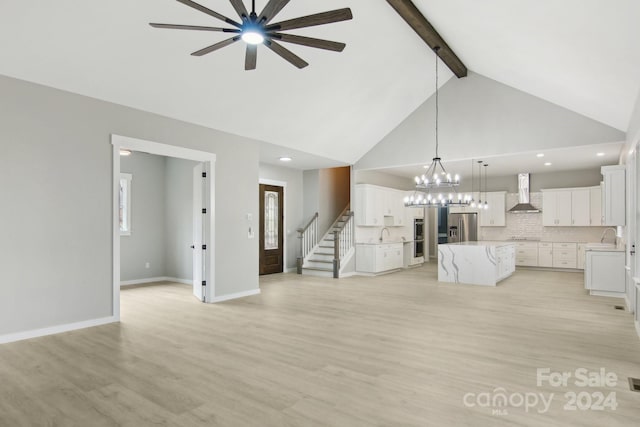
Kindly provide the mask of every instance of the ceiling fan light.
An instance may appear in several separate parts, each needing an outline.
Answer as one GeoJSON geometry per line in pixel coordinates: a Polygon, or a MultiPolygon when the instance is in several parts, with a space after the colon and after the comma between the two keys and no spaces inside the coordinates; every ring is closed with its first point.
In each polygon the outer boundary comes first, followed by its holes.
{"type": "Polygon", "coordinates": [[[262,33],[256,30],[247,30],[243,32],[241,37],[244,42],[248,44],[255,45],[262,44],[264,41],[264,37],[262,33]]]}

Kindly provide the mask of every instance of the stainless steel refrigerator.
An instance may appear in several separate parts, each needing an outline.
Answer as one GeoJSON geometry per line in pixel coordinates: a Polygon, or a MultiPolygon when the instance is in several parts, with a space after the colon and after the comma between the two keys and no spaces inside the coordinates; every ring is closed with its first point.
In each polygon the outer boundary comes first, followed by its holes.
{"type": "Polygon", "coordinates": [[[450,213],[448,216],[448,243],[455,243],[469,241],[477,241],[477,229],[478,231],[477,213],[450,213]]]}

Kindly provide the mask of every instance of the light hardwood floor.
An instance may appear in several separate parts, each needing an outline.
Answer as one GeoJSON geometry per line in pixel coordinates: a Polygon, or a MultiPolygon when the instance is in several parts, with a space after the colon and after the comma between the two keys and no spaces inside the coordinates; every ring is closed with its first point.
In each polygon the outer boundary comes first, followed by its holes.
{"type": "Polygon", "coordinates": [[[627,376],[640,377],[640,345],[630,314],[612,309],[618,300],[587,296],[582,288],[582,274],[521,270],[495,288],[437,283],[435,269],[432,265],[374,278],[356,277],[336,280],[286,274],[261,278],[261,295],[214,305],[204,305],[192,298],[189,286],[168,283],[122,291],[122,322],[89,329],[0,346],[0,426],[284,426],[640,426],[640,394],[629,391],[627,376]],[[491,393],[500,386],[510,393],[555,393],[549,412],[542,414],[507,405],[505,415],[492,414],[491,408],[464,406],[465,393],[491,393]],[[536,368],[573,372],[578,368],[596,370],[602,367],[618,375],[617,387],[587,389],[574,386],[572,378],[567,387],[536,386],[536,368]],[[565,392],[615,392],[619,406],[615,411],[565,411],[565,392]]]}

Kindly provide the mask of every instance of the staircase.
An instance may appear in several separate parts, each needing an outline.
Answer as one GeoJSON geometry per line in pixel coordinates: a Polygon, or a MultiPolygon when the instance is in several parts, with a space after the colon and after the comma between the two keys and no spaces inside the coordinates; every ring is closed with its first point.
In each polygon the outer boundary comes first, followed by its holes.
{"type": "Polygon", "coordinates": [[[353,256],[354,246],[354,229],[353,212],[349,211],[347,207],[320,240],[318,237],[318,231],[317,227],[318,215],[317,213],[305,229],[298,230],[301,241],[301,255],[298,260],[298,273],[308,275],[339,278],[341,262],[347,258],[353,256]]]}

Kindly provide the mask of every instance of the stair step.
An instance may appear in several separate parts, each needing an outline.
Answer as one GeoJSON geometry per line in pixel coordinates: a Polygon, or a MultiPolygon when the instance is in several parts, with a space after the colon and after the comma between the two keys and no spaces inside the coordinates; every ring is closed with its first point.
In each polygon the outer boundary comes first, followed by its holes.
{"type": "Polygon", "coordinates": [[[320,271],[333,272],[333,269],[331,268],[313,267],[303,267],[303,270],[320,271]]]}
{"type": "Polygon", "coordinates": [[[330,260],[311,259],[308,259],[308,262],[324,263],[331,264],[334,262],[332,260],[328,261],[330,260]]]}
{"type": "Polygon", "coordinates": [[[317,247],[322,248],[332,248],[333,250],[334,246],[332,245],[320,245],[317,247]]]}

